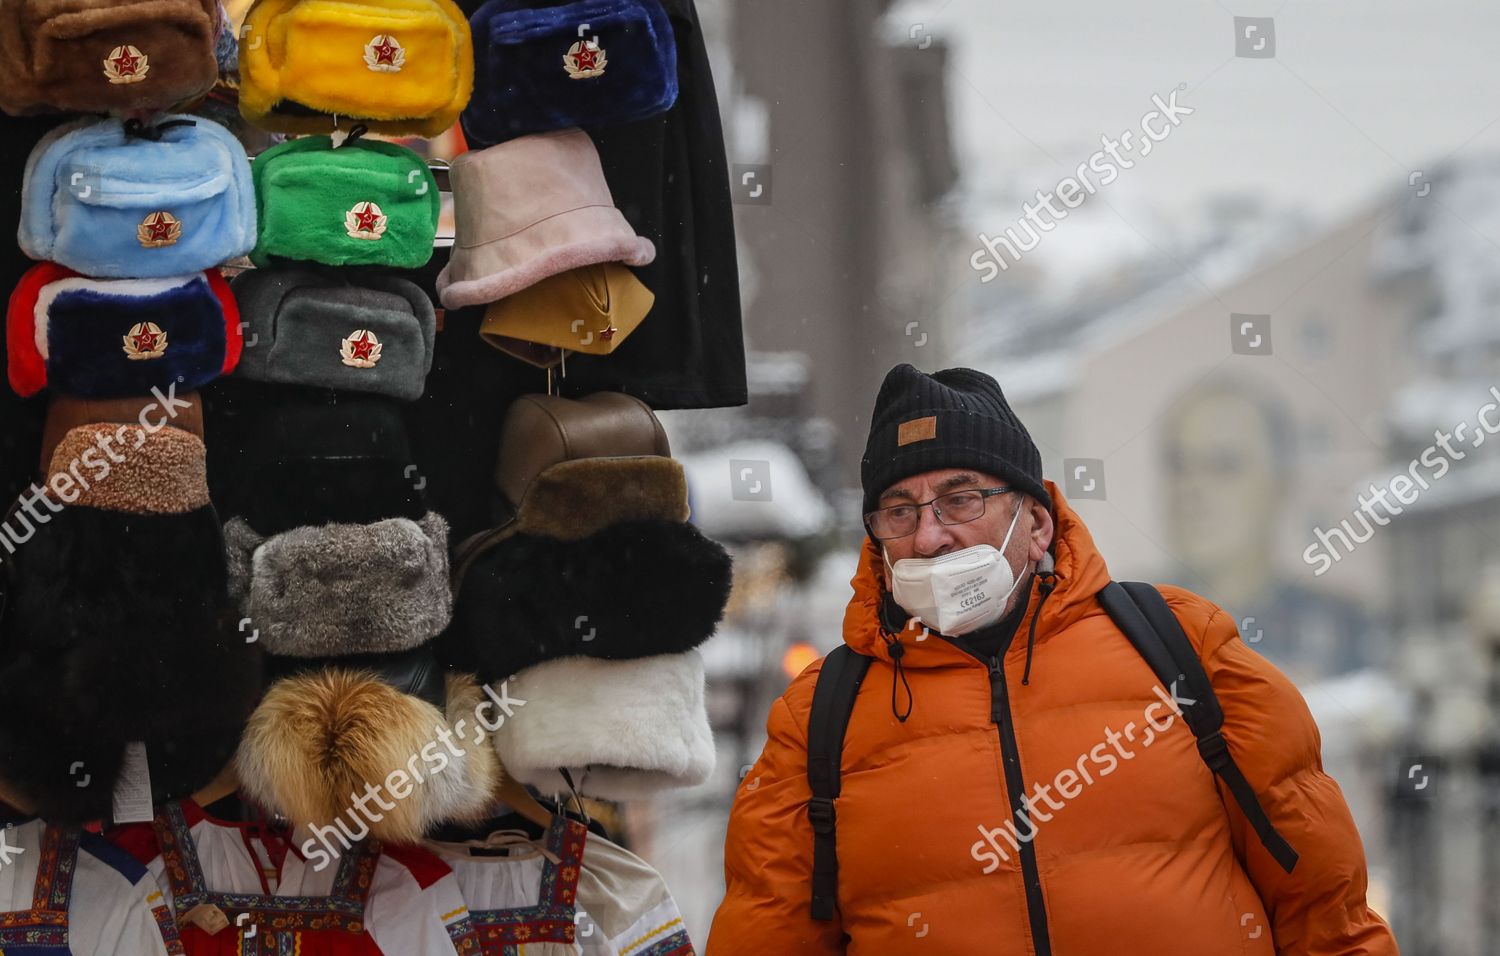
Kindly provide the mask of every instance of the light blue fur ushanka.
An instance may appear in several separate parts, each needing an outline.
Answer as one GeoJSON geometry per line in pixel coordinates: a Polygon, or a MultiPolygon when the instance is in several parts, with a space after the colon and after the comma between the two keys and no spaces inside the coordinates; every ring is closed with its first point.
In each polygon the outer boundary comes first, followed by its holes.
{"type": "Polygon", "coordinates": [[[42,139],[30,155],[25,172],[18,244],[31,258],[53,261],[95,278],[155,278],[196,273],[249,253],[256,241],[256,209],[250,165],[242,144],[222,126],[200,117],[166,115],[147,125],[115,119],[83,120],[61,126],[42,139]]]}

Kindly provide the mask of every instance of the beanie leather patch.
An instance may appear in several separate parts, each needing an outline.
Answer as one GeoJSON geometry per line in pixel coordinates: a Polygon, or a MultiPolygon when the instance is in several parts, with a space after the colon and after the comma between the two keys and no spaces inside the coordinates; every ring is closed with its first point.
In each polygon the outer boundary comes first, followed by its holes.
{"type": "Polygon", "coordinates": [[[930,440],[936,438],[937,432],[937,418],[934,414],[920,418],[914,419],[901,423],[898,429],[897,442],[898,446],[904,446],[919,441],[930,440]]]}

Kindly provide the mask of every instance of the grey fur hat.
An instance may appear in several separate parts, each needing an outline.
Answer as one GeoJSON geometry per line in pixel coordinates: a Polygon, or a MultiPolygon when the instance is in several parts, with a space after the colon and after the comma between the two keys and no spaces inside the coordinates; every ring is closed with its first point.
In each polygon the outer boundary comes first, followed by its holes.
{"type": "Polygon", "coordinates": [[[421,519],[395,518],[364,524],[333,523],[296,528],[267,538],[257,533],[240,517],[233,518],[224,526],[230,594],[253,629],[268,654],[310,658],[402,651],[425,643],[447,627],[452,610],[447,543],[449,526],[443,516],[431,511],[421,519]]]}
{"type": "Polygon", "coordinates": [[[244,272],[232,284],[244,325],[244,345],[236,376],[272,383],[319,386],[381,394],[408,401],[421,397],[432,362],[436,328],[435,311],[431,300],[412,282],[391,276],[361,275],[357,285],[337,273],[298,269],[266,268],[244,272]]]}

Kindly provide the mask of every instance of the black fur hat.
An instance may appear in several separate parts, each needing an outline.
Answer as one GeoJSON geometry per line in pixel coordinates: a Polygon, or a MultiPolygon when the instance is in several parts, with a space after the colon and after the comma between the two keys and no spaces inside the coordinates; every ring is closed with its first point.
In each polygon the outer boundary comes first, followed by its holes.
{"type": "Polygon", "coordinates": [[[571,656],[630,659],[688,651],[711,637],[729,597],[731,562],[723,547],[686,522],[643,520],[613,524],[581,540],[567,541],[539,534],[514,534],[469,565],[449,629],[437,641],[438,653],[450,667],[477,674],[485,682],[499,681],[542,661],[571,656]]]}
{"type": "Polygon", "coordinates": [[[137,425],[84,425],[68,432],[54,454],[46,499],[28,492],[4,524],[5,609],[0,631],[0,685],[6,690],[6,706],[0,709],[0,776],[31,810],[54,821],[77,822],[108,817],[126,743],[144,742],[156,800],[183,796],[210,782],[228,760],[260,691],[260,648],[238,634],[228,608],[221,528],[203,482],[203,443],[194,434],[170,428],[145,436],[137,425]],[[71,463],[108,460],[86,453],[106,435],[121,439],[110,447],[121,459],[108,471],[76,471],[90,480],[85,491],[58,480],[71,463]]]}
{"type": "MultiPolygon", "coordinates": [[[[571,458],[509,475],[522,490],[514,516],[506,525],[465,542],[455,554],[454,622],[438,640],[438,653],[450,667],[477,674],[482,682],[500,681],[531,665],[561,657],[582,656],[619,660],[678,653],[697,647],[712,635],[728,601],[732,563],[725,549],[689,524],[686,480],[680,463],[654,451],[664,447],[652,436],[654,416],[641,405],[642,421],[631,422],[638,412],[615,411],[607,423],[618,433],[627,433],[633,423],[641,439],[622,442],[624,452],[638,445],[643,453],[571,458]]],[[[504,439],[515,453],[544,465],[543,441],[508,421],[504,439]]],[[[570,422],[568,449],[596,439],[607,453],[605,439],[589,435],[589,419],[570,422]]],[[[583,415],[585,403],[554,398],[555,413],[583,415]]]]}

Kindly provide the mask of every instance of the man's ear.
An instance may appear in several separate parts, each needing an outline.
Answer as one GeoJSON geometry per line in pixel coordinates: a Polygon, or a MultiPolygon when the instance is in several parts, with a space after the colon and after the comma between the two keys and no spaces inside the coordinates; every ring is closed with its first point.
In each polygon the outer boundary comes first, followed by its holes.
{"type": "Polygon", "coordinates": [[[1047,506],[1033,496],[1027,495],[1027,503],[1031,511],[1032,525],[1030,534],[1031,538],[1027,560],[1040,561],[1043,555],[1047,553],[1052,543],[1055,527],[1051,513],[1047,506]]]}

